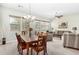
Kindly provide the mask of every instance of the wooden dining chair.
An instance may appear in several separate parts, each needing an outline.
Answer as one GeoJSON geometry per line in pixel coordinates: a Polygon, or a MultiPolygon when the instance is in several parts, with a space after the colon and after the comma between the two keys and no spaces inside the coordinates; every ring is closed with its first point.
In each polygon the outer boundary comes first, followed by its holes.
{"type": "Polygon", "coordinates": [[[37,55],[42,51],[43,51],[45,56],[46,51],[46,39],[45,41],[44,37],[41,37],[40,39],[39,37],[37,41],[33,41],[31,44],[31,55],[34,49],[35,52],[36,50],[37,55]]]}
{"type": "MultiPolygon", "coordinates": [[[[44,53],[47,54],[47,34],[40,36],[37,38],[43,38],[44,48],[45,48],[44,53]]],[[[37,39],[39,40],[41,39],[37,39]]]]}
{"type": "Polygon", "coordinates": [[[47,35],[46,35],[42,37],[44,38],[43,39],[45,43],[44,44],[45,48],[45,52],[47,55],[47,35]]]}
{"type": "Polygon", "coordinates": [[[27,47],[26,43],[21,37],[21,36],[16,33],[17,42],[18,42],[17,46],[19,54],[23,55],[23,50],[26,49],[27,49],[27,47]]]}

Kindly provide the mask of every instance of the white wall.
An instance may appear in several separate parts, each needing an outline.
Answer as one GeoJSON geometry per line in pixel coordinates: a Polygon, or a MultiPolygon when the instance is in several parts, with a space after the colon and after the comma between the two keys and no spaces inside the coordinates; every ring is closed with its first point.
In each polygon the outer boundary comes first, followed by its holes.
{"type": "Polygon", "coordinates": [[[51,28],[49,27],[51,25],[48,22],[42,22],[42,21],[34,21],[30,23],[31,26],[30,27],[32,27],[35,31],[46,31],[49,30],[51,28]],[[39,24],[38,24],[39,23],[39,24]],[[39,26],[38,26],[39,25],[39,26]]]}
{"type": "Polygon", "coordinates": [[[63,17],[68,21],[69,29],[72,30],[72,27],[77,27],[77,33],[79,33],[79,14],[69,14],[71,15],[67,15],[63,17]]]}
{"type": "MultiPolygon", "coordinates": [[[[59,25],[63,22],[67,22],[67,21],[64,17],[58,18],[54,17],[52,21],[51,22],[51,27],[54,28],[53,31],[57,31],[59,29],[58,26],[59,25]]],[[[62,28],[62,30],[63,30],[63,29],[62,28]]]]}
{"type": "Polygon", "coordinates": [[[7,42],[14,40],[15,40],[15,33],[10,31],[10,27],[9,22],[10,22],[9,15],[21,16],[25,16],[27,14],[25,13],[11,9],[6,8],[2,7],[0,7],[0,13],[1,11],[0,15],[1,13],[0,17],[1,17],[0,20],[3,20],[2,21],[2,30],[1,31],[3,32],[2,35],[3,36],[5,36],[7,40],[7,42]],[[3,16],[1,16],[1,15],[2,15],[3,16]],[[1,19],[1,18],[2,18],[3,19],[1,19]],[[3,35],[3,34],[4,34],[5,35],[3,35]]]}
{"type": "Polygon", "coordinates": [[[71,14],[67,15],[63,15],[65,16],[61,19],[56,19],[56,18],[52,21],[52,25],[51,25],[55,30],[58,29],[58,24],[59,24],[63,21],[68,22],[68,26],[67,30],[71,30],[72,32],[72,27],[77,27],[78,31],[77,29],[77,33],[79,33],[79,14],[71,14]]]}
{"type": "MultiPolygon", "coordinates": [[[[1,31],[0,36],[0,41],[3,35],[3,31],[5,35],[4,34],[5,38],[6,36],[7,42],[14,40],[15,40],[15,34],[14,36],[15,33],[14,32],[10,32],[10,29],[9,20],[10,22],[9,15],[24,16],[27,14],[25,13],[11,9],[4,8],[0,7],[0,33],[1,31]],[[2,34],[1,35],[1,33],[2,33],[2,34]]],[[[69,15],[64,15],[64,19],[63,17],[61,20],[60,19],[56,19],[56,18],[52,21],[52,25],[51,25],[54,29],[58,29],[58,26],[57,25],[61,23],[61,21],[68,21],[68,26],[69,24],[68,28],[69,30],[73,29],[71,28],[75,26],[78,27],[78,31],[77,31],[79,34],[79,21],[78,23],[79,19],[79,14],[71,14],[69,15]]]]}
{"type": "Polygon", "coordinates": [[[2,35],[1,34],[2,30],[1,32],[2,28],[2,22],[1,18],[2,20],[1,15],[2,17],[1,12],[1,8],[0,11],[0,43],[1,41],[2,36],[1,38],[2,35]]]}
{"type": "MultiPolygon", "coordinates": [[[[10,31],[10,26],[9,22],[10,24],[10,19],[9,15],[22,16],[26,16],[27,14],[23,12],[11,9],[2,7],[0,7],[0,13],[1,11],[0,15],[0,19],[2,24],[1,26],[3,27],[0,27],[2,30],[0,30],[2,32],[0,36],[1,36],[2,39],[3,36],[6,37],[8,43],[9,42],[15,40],[16,36],[15,38],[15,32],[10,31]]],[[[34,25],[32,27],[36,26],[33,24],[30,25],[34,25]]]]}

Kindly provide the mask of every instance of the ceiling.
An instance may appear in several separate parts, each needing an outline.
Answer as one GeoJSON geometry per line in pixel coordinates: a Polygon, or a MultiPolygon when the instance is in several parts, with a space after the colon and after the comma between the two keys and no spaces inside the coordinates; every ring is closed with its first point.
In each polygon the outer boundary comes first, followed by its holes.
{"type": "Polygon", "coordinates": [[[0,5],[4,7],[10,8],[24,12],[27,14],[29,14],[40,17],[44,18],[51,19],[55,16],[56,12],[58,12],[58,14],[64,14],[62,15],[69,14],[79,13],[79,4],[77,3],[29,3],[31,4],[27,3],[26,4],[24,3],[8,3],[10,4],[6,3],[1,3],[0,5]]]}

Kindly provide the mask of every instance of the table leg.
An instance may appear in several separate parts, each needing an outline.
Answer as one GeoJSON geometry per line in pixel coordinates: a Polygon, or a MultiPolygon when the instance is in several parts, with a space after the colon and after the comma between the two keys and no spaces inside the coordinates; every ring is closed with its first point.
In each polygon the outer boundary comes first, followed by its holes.
{"type": "Polygon", "coordinates": [[[27,55],[29,55],[29,44],[27,44],[27,55]]]}

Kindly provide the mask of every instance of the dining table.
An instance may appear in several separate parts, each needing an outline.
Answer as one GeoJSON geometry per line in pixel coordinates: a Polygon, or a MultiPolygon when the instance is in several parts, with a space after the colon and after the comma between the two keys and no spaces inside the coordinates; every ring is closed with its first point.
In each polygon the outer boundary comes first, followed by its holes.
{"type": "Polygon", "coordinates": [[[24,35],[20,34],[20,35],[22,39],[22,40],[26,42],[27,51],[27,55],[29,55],[29,51],[30,45],[33,41],[37,41],[38,40],[38,36],[34,35],[33,34],[30,38],[29,35],[24,35]]]}

